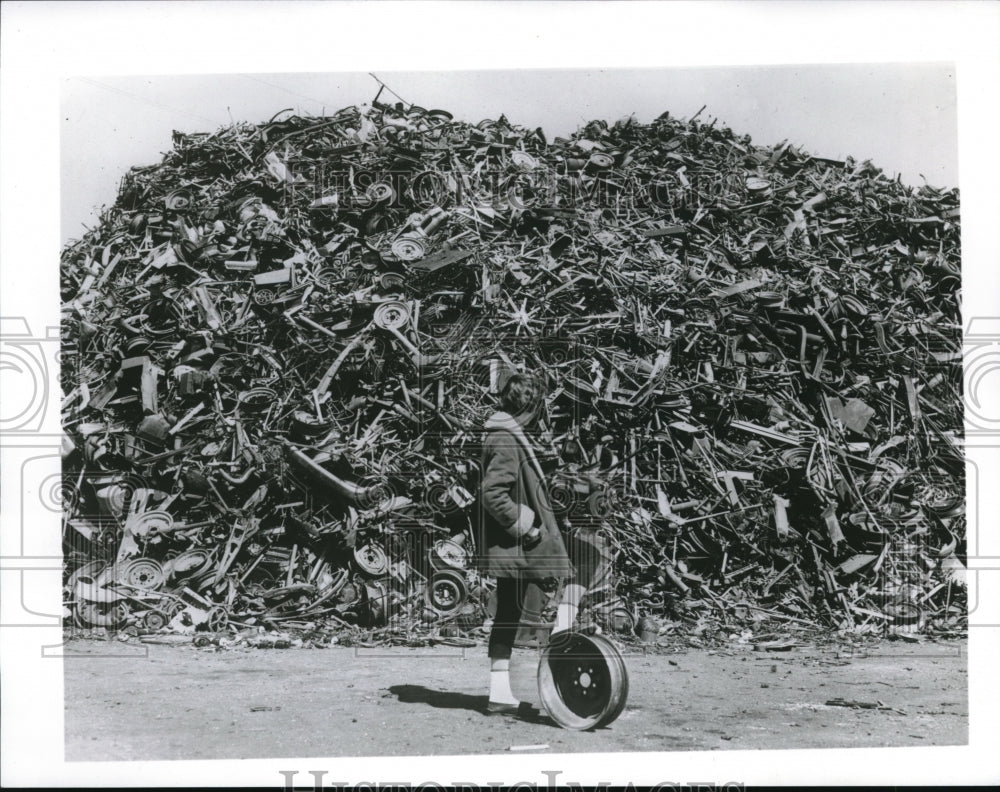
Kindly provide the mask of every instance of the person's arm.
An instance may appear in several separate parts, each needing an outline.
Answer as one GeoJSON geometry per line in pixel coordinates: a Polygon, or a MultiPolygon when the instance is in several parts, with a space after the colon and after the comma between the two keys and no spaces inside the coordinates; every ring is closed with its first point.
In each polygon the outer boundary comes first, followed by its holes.
{"type": "Polygon", "coordinates": [[[530,532],[535,515],[527,506],[518,504],[511,495],[519,476],[519,456],[512,441],[504,442],[494,435],[486,439],[488,464],[484,472],[481,490],[484,508],[507,532],[513,538],[519,538],[530,532]]]}

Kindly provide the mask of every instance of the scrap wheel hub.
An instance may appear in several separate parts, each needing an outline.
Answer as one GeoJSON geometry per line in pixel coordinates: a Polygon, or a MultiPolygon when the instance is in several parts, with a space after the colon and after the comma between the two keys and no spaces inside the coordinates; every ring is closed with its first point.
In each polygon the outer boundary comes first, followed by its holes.
{"type": "Polygon", "coordinates": [[[608,696],[608,679],[604,668],[598,668],[592,660],[588,658],[579,662],[565,665],[556,682],[557,688],[565,704],[579,714],[592,714],[601,704],[601,699],[608,696]]]}
{"type": "Polygon", "coordinates": [[[452,570],[443,570],[434,574],[428,584],[425,595],[425,601],[432,610],[441,615],[450,615],[459,611],[468,599],[468,591],[464,576],[452,570]]]}
{"type": "Polygon", "coordinates": [[[161,565],[152,559],[138,558],[128,563],[122,571],[121,580],[127,585],[135,588],[153,590],[160,588],[166,579],[161,565]]]}
{"type": "Polygon", "coordinates": [[[143,618],[143,625],[147,630],[155,632],[165,627],[168,622],[168,618],[165,613],[155,610],[151,610],[146,613],[143,618]]]}
{"type": "Polygon", "coordinates": [[[376,308],[373,316],[373,320],[377,327],[387,330],[397,330],[408,324],[410,320],[409,310],[406,304],[398,301],[387,301],[382,303],[376,308]]]}
{"type": "Polygon", "coordinates": [[[575,633],[551,644],[543,650],[538,669],[538,686],[540,700],[552,718],[563,728],[575,730],[587,730],[605,726],[614,721],[624,709],[628,693],[628,675],[621,655],[611,642],[600,636],[589,636],[575,633]]]}
{"type": "Polygon", "coordinates": [[[383,550],[379,547],[371,543],[367,543],[362,546],[355,549],[354,557],[356,562],[361,570],[365,573],[371,576],[376,577],[380,576],[386,572],[388,568],[388,558],[383,550]]]}

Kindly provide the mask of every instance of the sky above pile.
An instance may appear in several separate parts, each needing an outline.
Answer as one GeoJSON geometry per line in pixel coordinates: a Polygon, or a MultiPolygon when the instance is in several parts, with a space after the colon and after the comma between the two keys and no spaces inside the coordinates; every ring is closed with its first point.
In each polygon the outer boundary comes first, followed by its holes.
{"type": "MultiPolygon", "coordinates": [[[[820,157],[866,159],[910,185],[958,186],[955,68],[948,63],[909,63],[655,69],[380,72],[376,76],[406,102],[451,111],[457,119],[474,122],[504,114],[514,123],[531,128],[541,126],[548,136],[566,136],[591,119],[615,120],[629,115],[646,124],[665,111],[687,119],[704,107],[699,120],[715,119],[738,134],[750,134],[757,145],[771,145],[787,140],[820,157]]],[[[77,239],[96,222],[99,207],[114,202],[120,178],[131,166],[154,164],[171,146],[171,131],[210,132],[236,121],[263,122],[287,107],[301,114],[320,116],[345,106],[372,101],[380,84],[366,72],[142,76],[79,76],[61,82],[61,240],[77,239]]],[[[380,100],[398,101],[387,89],[380,100]]]]}

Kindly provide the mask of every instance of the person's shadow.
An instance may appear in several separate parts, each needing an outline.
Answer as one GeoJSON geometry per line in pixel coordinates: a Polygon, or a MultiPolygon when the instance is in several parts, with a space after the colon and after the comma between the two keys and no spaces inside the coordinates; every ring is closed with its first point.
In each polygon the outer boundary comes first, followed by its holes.
{"type": "MultiPolygon", "coordinates": [[[[463,709],[485,715],[488,702],[488,696],[484,695],[477,696],[458,692],[433,690],[423,686],[406,684],[389,686],[388,691],[395,696],[402,703],[423,703],[435,708],[454,709],[463,709]]],[[[551,724],[549,718],[535,710],[530,710],[515,716],[521,720],[537,723],[551,724]]]]}

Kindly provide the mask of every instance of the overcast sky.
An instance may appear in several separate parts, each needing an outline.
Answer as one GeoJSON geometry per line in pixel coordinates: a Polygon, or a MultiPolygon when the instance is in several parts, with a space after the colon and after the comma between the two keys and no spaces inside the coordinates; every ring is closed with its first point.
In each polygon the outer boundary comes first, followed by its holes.
{"type": "MultiPolygon", "coordinates": [[[[688,118],[706,104],[701,119],[713,118],[765,146],[788,140],[821,157],[870,159],[892,177],[898,173],[906,183],[958,186],[955,70],[950,63],[909,63],[656,69],[381,72],[377,76],[407,102],[451,111],[457,119],[474,122],[504,114],[513,122],[531,128],[541,126],[549,137],[568,134],[595,117],[610,121],[631,114],[646,123],[665,111],[688,118]]],[[[212,131],[233,121],[263,122],[285,107],[314,116],[373,99],[380,85],[367,73],[338,72],[323,74],[259,74],[191,76],[73,77],[62,82],[61,153],[62,178],[61,211],[63,241],[79,237],[96,219],[96,208],[114,202],[120,177],[130,166],[152,164],[171,146],[171,130],[212,131]]]]}

